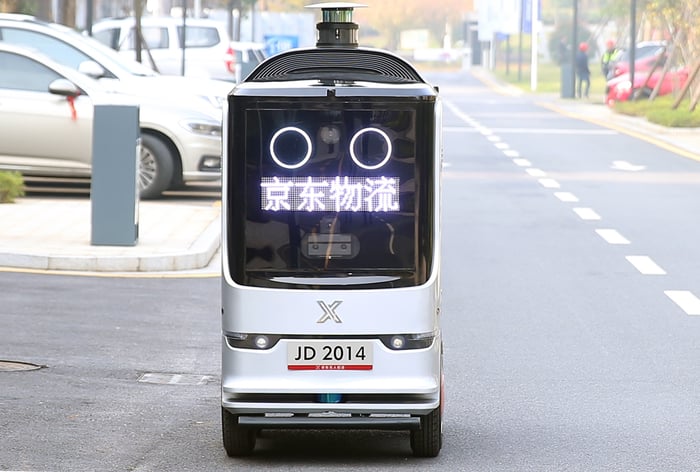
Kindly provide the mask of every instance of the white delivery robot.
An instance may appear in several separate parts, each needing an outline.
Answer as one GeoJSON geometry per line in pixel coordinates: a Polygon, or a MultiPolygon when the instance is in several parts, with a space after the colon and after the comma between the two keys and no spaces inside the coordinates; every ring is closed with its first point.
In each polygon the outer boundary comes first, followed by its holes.
{"type": "Polygon", "coordinates": [[[222,210],[222,363],[221,386],[223,443],[228,456],[252,454],[259,430],[291,428],[408,430],[414,456],[437,457],[442,441],[443,371],[440,319],[440,234],[441,106],[436,88],[428,85],[408,62],[386,51],[357,47],[357,25],[351,21],[354,3],[321,3],[323,21],[317,24],[319,40],[315,48],[294,49],[269,58],[233,89],[225,105],[222,210]]]}

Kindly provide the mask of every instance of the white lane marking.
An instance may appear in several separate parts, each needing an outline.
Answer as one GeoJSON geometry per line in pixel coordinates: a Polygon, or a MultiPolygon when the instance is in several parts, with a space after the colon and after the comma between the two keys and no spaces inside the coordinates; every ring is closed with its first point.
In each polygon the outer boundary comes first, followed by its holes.
{"type": "Polygon", "coordinates": [[[521,167],[527,167],[531,166],[531,162],[529,160],[521,158],[517,158],[519,159],[513,159],[513,162],[517,165],[521,167]]]}
{"type": "Polygon", "coordinates": [[[600,236],[607,242],[610,244],[626,245],[631,243],[617,231],[613,229],[597,229],[596,233],[600,236]]]}
{"type": "Polygon", "coordinates": [[[626,256],[626,258],[641,274],[646,275],[666,275],[666,271],[654,262],[650,257],[646,256],[626,256]]]}
{"type": "Polygon", "coordinates": [[[668,290],[663,292],[684,311],[689,315],[700,315],[700,301],[691,291],[680,291],[668,290]]]}
{"type": "Polygon", "coordinates": [[[573,210],[581,219],[586,220],[600,220],[601,218],[593,209],[589,208],[574,208],[573,210]]]}
{"type": "Polygon", "coordinates": [[[569,192],[555,192],[554,194],[557,198],[563,202],[579,202],[579,199],[573,194],[569,192]]]}
{"type": "MultiPolygon", "coordinates": [[[[596,136],[600,135],[605,136],[620,134],[611,130],[592,130],[570,129],[563,129],[559,128],[553,129],[517,128],[492,128],[489,133],[511,134],[554,135],[585,135],[596,136]]],[[[443,131],[453,132],[454,131],[462,131],[479,132],[478,122],[474,120],[467,121],[465,118],[459,117],[473,126],[467,129],[462,129],[455,126],[447,126],[443,127],[443,131]]]]}
{"type": "Polygon", "coordinates": [[[611,168],[615,170],[634,172],[638,172],[646,169],[646,166],[640,165],[635,165],[630,163],[626,161],[619,160],[617,161],[613,161],[611,168]]]}
{"type": "Polygon", "coordinates": [[[559,188],[560,184],[555,180],[550,178],[541,178],[543,179],[539,179],[539,183],[546,188],[559,188]]]}
{"type": "Polygon", "coordinates": [[[501,138],[497,136],[493,135],[489,135],[487,139],[492,142],[497,142],[501,141],[501,138]]]}
{"type": "Polygon", "coordinates": [[[545,177],[547,174],[543,170],[534,168],[529,168],[525,170],[528,174],[534,177],[545,177]]]}
{"type": "Polygon", "coordinates": [[[510,148],[510,146],[506,143],[501,142],[497,142],[493,144],[495,144],[495,147],[501,150],[505,150],[510,148]]]}
{"type": "Polygon", "coordinates": [[[513,158],[518,158],[520,155],[518,151],[512,150],[508,149],[510,150],[504,150],[504,152],[505,156],[513,158]]]}

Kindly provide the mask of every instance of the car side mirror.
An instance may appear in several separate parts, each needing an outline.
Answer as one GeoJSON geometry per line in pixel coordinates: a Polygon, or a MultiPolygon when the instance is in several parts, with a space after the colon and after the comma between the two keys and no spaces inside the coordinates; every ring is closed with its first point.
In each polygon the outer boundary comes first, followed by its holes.
{"type": "Polygon", "coordinates": [[[75,84],[70,81],[66,79],[56,79],[50,83],[48,89],[50,93],[62,96],[69,97],[76,97],[81,95],[81,91],[75,84]]]}
{"type": "Polygon", "coordinates": [[[104,68],[97,63],[93,61],[85,61],[80,63],[78,67],[78,71],[83,74],[93,78],[97,79],[101,78],[105,76],[105,72],[104,68]]]}

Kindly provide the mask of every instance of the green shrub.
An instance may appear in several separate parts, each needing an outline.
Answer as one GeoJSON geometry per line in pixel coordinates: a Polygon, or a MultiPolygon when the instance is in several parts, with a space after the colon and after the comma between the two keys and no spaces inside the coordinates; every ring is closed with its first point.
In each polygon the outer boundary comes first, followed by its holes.
{"type": "Polygon", "coordinates": [[[675,98],[670,95],[656,98],[652,101],[644,98],[634,101],[619,102],[615,104],[615,111],[627,115],[645,117],[649,121],[663,126],[670,127],[689,128],[700,127],[700,111],[695,111],[691,112],[689,109],[689,100],[684,100],[675,110],[672,108],[675,98]]]}
{"type": "Polygon", "coordinates": [[[10,172],[0,171],[0,203],[12,203],[19,197],[24,196],[25,192],[24,181],[22,175],[18,172],[10,172]]]}
{"type": "Polygon", "coordinates": [[[673,110],[669,108],[660,108],[658,109],[650,109],[646,115],[647,119],[651,122],[664,126],[670,127],[689,128],[700,127],[700,112],[692,112],[687,109],[680,109],[673,110]]]}

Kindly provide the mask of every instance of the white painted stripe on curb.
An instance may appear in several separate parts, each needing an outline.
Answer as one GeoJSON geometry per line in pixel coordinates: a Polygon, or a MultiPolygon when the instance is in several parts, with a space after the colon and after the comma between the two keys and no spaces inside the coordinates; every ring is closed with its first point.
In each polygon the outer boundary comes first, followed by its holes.
{"type": "Polygon", "coordinates": [[[521,167],[527,167],[531,166],[531,162],[529,160],[521,158],[517,159],[513,159],[513,162],[517,165],[521,167]]]}
{"type": "Polygon", "coordinates": [[[557,198],[563,202],[579,202],[579,200],[574,194],[567,192],[555,192],[554,194],[557,198]]]}
{"type": "Polygon", "coordinates": [[[601,218],[593,209],[589,208],[574,208],[573,210],[581,219],[586,220],[600,220],[601,218]]]}
{"type": "Polygon", "coordinates": [[[666,275],[666,271],[654,262],[650,257],[646,256],[626,256],[626,258],[641,274],[646,275],[666,275]]]}
{"type": "Polygon", "coordinates": [[[687,315],[700,315],[700,301],[691,291],[679,291],[669,290],[664,292],[667,296],[683,310],[687,315]]]}
{"type": "Polygon", "coordinates": [[[600,236],[607,242],[610,244],[625,245],[630,244],[630,241],[624,237],[617,231],[613,229],[597,229],[596,233],[600,236]]]}
{"type": "Polygon", "coordinates": [[[560,188],[560,184],[555,180],[550,178],[541,178],[543,179],[539,179],[539,183],[546,188],[560,188]]]}

